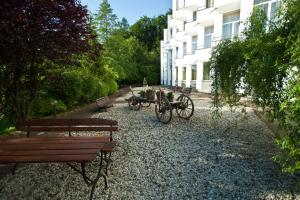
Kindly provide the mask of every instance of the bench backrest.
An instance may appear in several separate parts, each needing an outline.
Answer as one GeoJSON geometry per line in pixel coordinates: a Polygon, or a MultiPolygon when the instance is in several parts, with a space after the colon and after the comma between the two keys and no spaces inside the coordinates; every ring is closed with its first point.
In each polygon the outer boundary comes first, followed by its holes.
{"type": "Polygon", "coordinates": [[[83,119],[77,118],[79,119],[35,119],[24,122],[24,126],[20,127],[20,129],[28,133],[27,134],[28,138],[30,134],[30,132],[61,132],[68,131],[70,136],[71,132],[72,131],[110,131],[111,133],[111,140],[112,138],[112,132],[118,130],[118,122],[113,120],[94,118],[81,118],[83,119]]]}

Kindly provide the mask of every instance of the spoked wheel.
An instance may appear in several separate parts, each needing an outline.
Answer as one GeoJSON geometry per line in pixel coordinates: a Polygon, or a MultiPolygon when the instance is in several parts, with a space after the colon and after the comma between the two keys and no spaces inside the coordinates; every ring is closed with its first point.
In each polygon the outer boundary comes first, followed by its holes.
{"type": "Polygon", "coordinates": [[[132,96],[132,98],[131,96],[128,102],[128,103],[130,110],[135,110],[136,111],[140,109],[141,105],[137,98],[134,96],[132,96]]]}
{"type": "Polygon", "coordinates": [[[171,121],[172,117],[172,107],[167,98],[163,96],[159,103],[155,105],[155,109],[156,115],[159,121],[165,124],[169,123],[171,121]]]}
{"type": "Polygon", "coordinates": [[[193,116],[194,110],[194,105],[192,100],[189,96],[183,95],[182,95],[177,98],[177,102],[178,101],[182,102],[176,107],[176,112],[180,118],[188,119],[193,116]]]}

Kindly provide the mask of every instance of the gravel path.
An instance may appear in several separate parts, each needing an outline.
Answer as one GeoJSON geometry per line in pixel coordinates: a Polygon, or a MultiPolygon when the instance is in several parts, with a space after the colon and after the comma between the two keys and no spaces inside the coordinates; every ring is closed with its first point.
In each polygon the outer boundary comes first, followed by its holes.
{"type": "MultiPolygon", "coordinates": [[[[224,111],[222,119],[217,127],[212,126],[211,115],[209,108],[209,102],[197,100],[194,116],[188,121],[181,119],[174,115],[172,122],[168,125],[162,125],[157,121],[153,106],[137,112],[129,110],[127,104],[118,104],[106,113],[96,113],[93,117],[111,118],[119,121],[120,131],[113,137],[118,141],[118,145],[115,149],[108,179],[109,189],[103,191],[103,182],[99,182],[95,195],[95,199],[130,199],[134,200],[153,199],[236,199],[300,199],[299,194],[292,191],[294,178],[281,173],[279,167],[270,159],[276,150],[273,139],[269,130],[254,114],[250,112],[247,121],[237,120],[232,113],[224,111]]],[[[15,176],[7,175],[0,176],[0,199],[87,199],[89,191],[80,177],[65,165],[61,164],[26,164],[19,168],[15,176]]]]}

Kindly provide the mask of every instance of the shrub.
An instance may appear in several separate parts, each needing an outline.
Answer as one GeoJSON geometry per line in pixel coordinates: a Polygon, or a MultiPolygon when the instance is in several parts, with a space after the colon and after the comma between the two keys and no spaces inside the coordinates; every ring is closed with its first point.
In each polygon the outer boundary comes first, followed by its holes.
{"type": "Polygon", "coordinates": [[[60,100],[55,100],[54,98],[47,96],[37,96],[34,100],[31,105],[30,114],[30,116],[39,117],[50,115],[55,113],[54,112],[58,113],[63,112],[64,112],[67,110],[67,106],[60,100]],[[55,112],[53,102],[55,101],[57,102],[55,106],[55,112]]]}

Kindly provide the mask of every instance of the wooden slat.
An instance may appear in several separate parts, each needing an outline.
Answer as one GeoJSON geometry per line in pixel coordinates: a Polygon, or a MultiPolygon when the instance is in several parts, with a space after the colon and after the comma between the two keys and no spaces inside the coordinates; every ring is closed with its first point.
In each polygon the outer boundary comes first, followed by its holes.
{"type": "Polygon", "coordinates": [[[4,164],[7,163],[28,163],[30,162],[35,163],[54,162],[89,162],[93,161],[96,157],[96,154],[86,154],[84,155],[62,155],[36,156],[35,155],[29,156],[0,156],[0,163],[4,164]]]}
{"type": "Polygon", "coordinates": [[[116,143],[115,141],[109,142],[108,137],[99,136],[91,137],[85,136],[80,137],[57,137],[53,138],[49,137],[21,138],[8,138],[0,139],[0,163],[12,163],[33,162],[37,163],[50,162],[89,162],[95,159],[98,151],[111,152],[116,143]]]}
{"type": "Polygon", "coordinates": [[[92,126],[86,127],[88,126],[74,126],[70,127],[66,126],[32,126],[24,128],[24,131],[37,132],[65,132],[72,131],[70,132],[81,131],[117,131],[118,129],[118,127],[106,127],[92,126]]]}
{"type": "Polygon", "coordinates": [[[82,149],[100,149],[105,145],[102,143],[82,143],[70,144],[24,144],[20,143],[16,145],[12,144],[1,144],[0,149],[1,150],[44,150],[63,150],[82,149]]]}
{"type": "Polygon", "coordinates": [[[29,125],[34,126],[53,126],[58,125],[56,126],[73,125],[117,125],[118,123],[117,121],[113,120],[104,119],[94,118],[77,118],[73,119],[35,119],[29,120],[24,123],[24,125],[29,126],[29,125]]]}
{"type": "Polygon", "coordinates": [[[52,143],[53,144],[59,144],[64,143],[62,144],[71,143],[100,143],[109,142],[109,136],[105,136],[101,137],[90,137],[92,138],[86,137],[53,137],[55,138],[48,137],[44,137],[24,138],[10,138],[0,139],[0,144],[37,144],[41,143],[48,144],[52,143]]]}
{"type": "Polygon", "coordinates": [[[32,150],[11,150],[13,149],[5,150],[1,150],[0,148],[0,156],[30,156],[30,155],[35,156],[39,156],[58,155],[78,155],[91,154],[95,154],[100,151],[98,150],[100,149],[83,149],[65,150],[38,150],[40,151],[32,150]]]}

